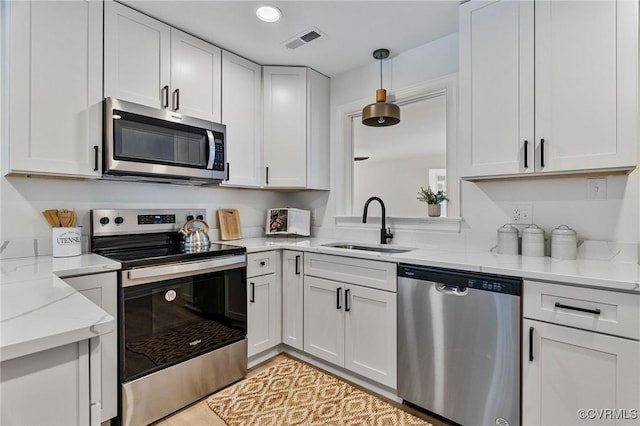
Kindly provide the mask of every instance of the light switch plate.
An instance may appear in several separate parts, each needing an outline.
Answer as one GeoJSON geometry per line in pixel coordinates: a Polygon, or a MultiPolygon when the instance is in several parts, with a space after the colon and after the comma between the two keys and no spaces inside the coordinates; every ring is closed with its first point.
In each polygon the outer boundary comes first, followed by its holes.
{"type": "Polygon", "coordinates": [[[607,198],[607,182],[606,178],[587,178],[587,198],[591,200],[602,200],[607,198]]]}

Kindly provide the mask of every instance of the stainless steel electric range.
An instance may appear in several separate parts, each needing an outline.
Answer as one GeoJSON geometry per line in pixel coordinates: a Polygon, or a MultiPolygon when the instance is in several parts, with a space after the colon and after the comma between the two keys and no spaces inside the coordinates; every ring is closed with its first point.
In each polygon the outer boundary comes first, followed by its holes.
{"type": "Polygon", "coordinates": [[[92,210],[91,215],[91,251],[122,263],[118,281],[118,366],[120,387],[119,404],[119,423],[125,425],[147,425],[245,376],[247,369],[247,330],[246,248],[224,244],[213,244],[195,249],[185,249],[182,235],[178,232],[186,221],[207,215],[203,209],[155,209],[151,210],[92,210]]]}

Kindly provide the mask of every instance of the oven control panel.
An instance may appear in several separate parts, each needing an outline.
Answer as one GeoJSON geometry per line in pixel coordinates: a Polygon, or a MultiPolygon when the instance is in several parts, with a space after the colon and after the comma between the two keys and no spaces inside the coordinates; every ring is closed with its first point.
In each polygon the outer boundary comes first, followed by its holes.
{"type": "Polygon", "coordinates": [[[189,220],[196,218],[206,220],[206,209],[123,209],[119,210],[111,209],[91,210],[91,236],[103,236],[141,233],[178,231],[189,220]]]}
{"type": "Polygon", "coordinates": [[[168,214],[170,215],[162,214],[144,214],[142,215],[138,215],[138,224],[144,225],[147,224],[171,224],[176,223],[176,218],[175,214],[168,214]]]}

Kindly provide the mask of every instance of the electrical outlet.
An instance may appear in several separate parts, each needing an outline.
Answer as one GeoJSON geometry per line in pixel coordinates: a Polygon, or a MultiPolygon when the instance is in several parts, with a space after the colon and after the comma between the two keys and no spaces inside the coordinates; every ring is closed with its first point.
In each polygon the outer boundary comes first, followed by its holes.
{"type": "Polygon", "coordinates": [[[607,195],[607,182],[606,178],[587,178],[587,198],[592,200],[599,199],[606,199],[607,195]]]}
{"type": "Polygon", "coordinates": [[[532,205],[526,204],[522,204],[520,205],[512,205],[510,212],[510,223],[515,224],[533,224],[532,211],[532,205]]]}

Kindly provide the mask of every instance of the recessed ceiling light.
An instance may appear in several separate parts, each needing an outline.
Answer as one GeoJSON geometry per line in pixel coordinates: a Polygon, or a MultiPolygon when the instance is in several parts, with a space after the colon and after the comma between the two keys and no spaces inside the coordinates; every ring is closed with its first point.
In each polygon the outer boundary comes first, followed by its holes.
{"type": "Polygon", "coordinates": [[[277,8],[273,6],[260,6],[256,11],[257,17],[263,21],[268,22],[275,22],[279,20],[282,15],[281,11],[277,8]]]}

